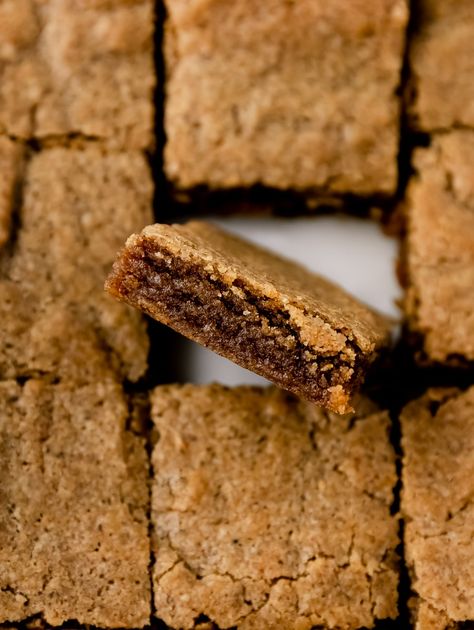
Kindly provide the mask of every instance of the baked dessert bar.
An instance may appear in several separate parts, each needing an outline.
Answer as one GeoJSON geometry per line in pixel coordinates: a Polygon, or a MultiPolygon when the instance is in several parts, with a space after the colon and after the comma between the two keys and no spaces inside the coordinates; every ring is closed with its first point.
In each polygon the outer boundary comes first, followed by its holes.
{"type": "MultiPolygon", "coordinates": [[[[94,322],[85,321],[80,310],[66,301],[44,298],[39,300],[37,295],[30,294],[19,284],[0,279],[0,374],[2,379],[21,379],[48,375],[54,378],[69,380],[79,384],[89,383],[119,374],[123,368],[119,356],[106,346],[100,330],[95,327],[94,322]]],[[[141,345],[136,345],[137,354],[143,353],[143,362],[146,358],[141,345]]],[[[132,351],[132,343],[137,341],[137,332],[130,342],[132,351]]],[[[137,323],[138,331],[142,330],[137,323]]]]}
{"type": "Polygon", "coordinates": [[[471,627],[474,623],[474,460],[472,455],[474,448],[474,386],[466,391],[432,390],[420,399],[409,404],[403,411],[401,417],[402,430],[403,468],[402,511],[405,520],[405,553],[412,579],[412,588],[417,596],[414,606],[416,630],[442,630],[471,627]]]}
{"type": "Polygon", "coordinates": [[[130,149],[146,148],[153,145],[153,91],[155,84],[153,54],[154,2],[147,0],[1,0],[0,8],[0,132],[26,139],[78,135],[102,140],[113,146],[130,149]]]}
{"type": "Polygon", "coordinates": [[[292,262],[203,222],[192,222],[182,226],[155,225],[145,228],[141,234],[131,236],[119,257],[107,282],[109,292],[201,344],[274,382],[284,388],[339,413],[350,410],[350,399],[378,350],[388,342],[389,328],[387,321],[345,293],[342,289],[292,262]]]}
{"type": "Polygon", "coordinates": [[[20,145],[5,137],[0,137],[0,171],[1,175],[0,180],[0,249],[8,239],[10,231],[11,216],[14,210],[15,198],[15,194],[22,167],[23,159],[23,149],[20,145]]]}
{"type": "Polygon", "coordinates": [[[430,147],[416,150],[414,160],[416,171],[408,188],[406,201],[407,231],[405,259],[407,290],[405,308],[410,329],[423,340],[423,358],[433,362],[446,363],[474,361],[474,131],[456,131],[434,136],[430,147]]]}
{"type": "Polygon", "coordinates": [[[323,193],[353,193],[357,194],[392,193],[396,185],[400,103],[395,91],[399,84],[408,12],[406,0],[369,0],[365,2],[306,0],[291,2],[280,0],[257,4],[252,0],[212,0],[205,2],[182,0],[165,0],[167,19],[165,27],[165,57],[167,78],[165,88],[165,171],[179,190],[203,185],[212,188],[245,187],[258,184],[284,189],[315,189],[323,193]]]}
{"type": "Polygon", "coordinates": [[[0,507],[0,622],[16,622],[39,613],[50,625],[57,626],[69,620],[106,628],[140,628],[149,623],[150,611],[148,508],[148,467],[144,439],[127,429],[127,402],[121,388],[110,379],[79,387],[76,383],[63,381],[57,384],[32,379],[21,385],[14,381],[0,381],[0,458],[1,480],[0,507]]]}
{"type": "Polygon", "coordinates": [[[411,77],[410,82],[411,100],[409,107],[412,124],[423,131],[446,130],[455,126],[474,127],[474,82],[472,78],[474,70],[474,5],[472,0],[421,0],[416,4],[417,16],[417,28],[410,42],[410,59],[411,77]]]}
{"type": "Polygon", "coordinates": [[[158,437],[153,452],[152,512],[154,553],[153,582],[156,615],[173,628],[192,629],[204,618],[222,628],[295,628],[372,628],[378,619],[397,617],[398,560],[395,550],[398,543],[397,520],[390,512],[396,478],[394,453],[388,439],[389,421],[387,413],[379,411],[366,401],[361,401],[354,415],[331,416],[320,408],[298,400],[275,388],[263,388],[183,385],[158,387],[152,394],[152,416],[158,437]]]}
{"type": "MultiPolygon", "coordinates": [[[[27,165],[22,193],[23,202],[20,211],[20,226],[13,250],[0,264],[3,279],[9,286],[2,289],[11,295],[10,301],[0,305],[0,311],[10,311],[11,322],[2,325],[3,350],[18,348],[21,356],[12,351],[10,355],[16,363],[28,354],[37,365],[44,359],[30,355],[32,351],[40,346],[49,353],[48,334],[57,338],[56,331],[48,327],[44,314],[60,310],[76,320],[75,329],[83,328],[85,335],[95,334],[95,343],[126,378],[137,380],[147,367],[148,340],[143,318],[131,309],[118,304],[103,292],[103,283],[118,249],[129,232],[148,224],[152,217],[152,180],[146,160],[140,152],[107,152],[91,143],[84,148],[57,148],[45,149],[34,155],[27,165]],[[37,330],[43,329],[46,339],[34,338],[27,321],[38,321],[37,330]],[[26,338],[12,331],[22,325],[15,307],[21,310],[26,338]],[[29,338],[33,345],[20,345],[29,338]]],[[[13,365],[1,378],[19,376],[13,365]]],[[[63,343],[63,350],[69,348],[70,338],[67,334],[63,343]]]]}

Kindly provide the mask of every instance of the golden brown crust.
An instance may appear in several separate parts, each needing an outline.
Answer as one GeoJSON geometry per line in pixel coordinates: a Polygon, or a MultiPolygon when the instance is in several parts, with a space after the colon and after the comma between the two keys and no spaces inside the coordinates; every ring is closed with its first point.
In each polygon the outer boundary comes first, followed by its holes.
{"type": "Polygon", "coordinates": [[[152,456],[154,474],[152,497],[155,561],[153,576],[156,614],[172,627],[195,628],[195,619],[204,614],[221,627],[309,629],[313,626],[351,628],[372,627],[377,618],[396,617],[398,571],[395,551],[398,541],[396,517],[389,516],[396,476],[393,451],[388,440],[389,417],[364,400],[357,407],[357,414],[350,416],[331,416],[315,406],[300,402],[276,389],[189,385],[158,387],[152,395],[152,415],[159,437],[152,456]]]}
{"type": "MultiPolygon", "coordinates": [[[[0,331],[0,370],[3,378],[50,370],[61,362],[69,377],[72,370],[81,371],[80,363],[71,357],[78,351],[88,353],[92,362],[106,362],[130,379],[135,381],[146,370],[148,341],[143,320],[136,312],[115,302],[103,292],[103,283],[118,248],[131,230],[140,228],[151,220],[152,212],[152,183],[146,159],[138,152],[106,153],[99,147],[89,145],[85,150],[59,148],[44,150],[33,156],[26,170],[20,212],[21,223],[13,253],[3,261],[0,309],[2,324],[0,331]],[[72,341],[66,329],[70,320],[77,336],[72,341]],[[104,357],[92,359],[92,345],[104,357]],[[79,349],[83,341],[89,349],[79,349]]],[[[81,368],[85,371],[90,367],[88,358],[81,368]]]]}
{"type": "Polygon", "coordinates": [[[425,354],[432,361],[443,362],[458,358],[474,361],[474,232],[474,131],[453,131],[433,138],[430,148],[416,150],[414,162],[417,171],[408,188],[406,206],[408,232],[406,246],[406,255],[408,290],[405,302],[405,309],[411,329],[423,336],[425,354]]]}
{"type": "Polygon", "coordinates": [[[474,576],[472,559],[474,555],[474,460],[472,456],[474,445],[474,386],[463,393],[455,390],[431,390],[422,398],[409,404],[402,412],[402,444],[404,455],[402,503],[402,513],[406,521],[405,534],[405,553],[412,579],[412,587],[419,597],[417,619],[417,629],[422,630],[453,628],[465,621],[474,622],[474,576]]]}
{"type": "Polygon", "coordinates": [[[317,189],[326,193],[390,193],[394,191],[397,176],[396,159],[398,140],[399,100],[395,94],[399,80],[408,10],[404,0],[331,1],[300,0],[296,3],[274,0],[258,7],[253,0],[167,0],[166,4],[168,15],[165,30],[165,51],[167,71],[165,114],[166,131],[165,166],[168,175],[181,189],[205,184],[215,189],[260,184],[280,188],[317,189]]]}
{"type": "Polygon", "coordinates": [[[141,627],[149,622],[150,608],[149,564],[147,465],[144,439],[136,436],[126,429],[127,405],[121,388],[112,381],[99,381],[82,387],[69,382],[53,385],[41,380],[29,380],[23,387],[13,381],[0,381],[0,459],[1,477],[0,508],[0,621],[18,621],[40,613],[48,623],[57,626],[68,620],[105,627],[141,627]]]}
{"type": "Polygon", "coordinates": [[[389,326],[387,320],[359,302],[338,286],[298,264],[205,222],[193,221],[185,225],[164,225],[156,224],[145,228],[142,233],[143,237],[162,243],[174,254],[185,260],[207,265],[209,273],[218,273],[228,283],[244,277],[249,286],[257,293],[278,301],[285,306],[289,315],[301,331],[304,339],[309,344],[317,344],[321,338],[315,331],[315,320],[319,318],[326,334],[322,339],[321,349],[341,350],[344,343],[344,336],[354,340],[363,352],[370,352],[385,342],[389,326]]]}
{"type": "Polygon", "coordinates": [[[84,0],[3,0],[0,4],[0,22],[2,26],[0,37],[0,132],[26,139],[77,134],[102,140],[113,146],[131,149],[147,148],[153,145],[153,92],[155,81],[153,62],[153,0],[118,0],[103,2],[84,0]]]}

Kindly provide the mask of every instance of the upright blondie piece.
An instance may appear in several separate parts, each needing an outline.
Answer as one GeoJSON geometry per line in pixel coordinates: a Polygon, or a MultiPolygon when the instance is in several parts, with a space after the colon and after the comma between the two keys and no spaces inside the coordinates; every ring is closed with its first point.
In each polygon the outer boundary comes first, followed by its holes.
{"type": "Polygon", "coordinates": [[[22,202],[19,211],[19,226],[13,251],[5,251],[0,262],[0,378],[10,378],[47,372],[60,373],[59,362],[69,362],[68,377],[72,369],[87,371],[90,359],[80,367],[71,359],[82,337],[89,347],[95,346],[107,358],[106,362],[124,377],[135,380],[143,374],[147,364],[148,340],[142,317],[131,309],[118,304],[103,292],[103,283],[118,248],[129,233],[146,225],[152,218],[152,181],[146,160],[140,152],[108,152],[90,142],[83,148],[57,148],[45,149],[34,155],[27,165],[22,186],[22,202]],[[74,323],[67,333],[69,320],[74,323]]]}
{"type": "Polygon", "coordinates": [[[25,0],[0,0],[0,132],[27,139],[78,134],[103,140],[112,145],[124,148],[145,148],[153,145],[153,90],[155,82],[153,59],[153,36],[154,18],[153,0],[25,0]]]}
{"type": "Polygon", "coordinates": [[[453,131],[449,133],[433,136],[431,147],[416,150],[414,161],[416,172],[408,188],[406,204],[407,221],[406,266],[407,296],[405,304],[409,327],[422,338],[424,355],[432,362],[474,361],[474,131],[453,131]]]}
{"type": "Polygon", "coordinates": [[[116,263],[107,283],[108,290],[114,295],[216,352],[273,381],[280,386],[339,413],[350,410],[350,399],[380,347],[388,342],[389,328],[386,321],[333,284],[292,262],[203,222],[192,222],[185,225],[155,225],[145,228],[141,234],[131,236],[116,263]]]}
{"type": "Polygon", "coordinates": [[[410,45],[411,89],[412,96],[410,106],[412,122],[417,128],[426,131],[442,130],[458,125],[474,127],[474,82],[472,78],[474,73],[474,3],[470,0],[419,0],[416,4],[417,14],[416,29],[410,45]]]}
{"type": "Polygon", "coordinates": [[[0,382],[0,461],[1,481],[0,504],[0,622],[17,622],[39,613],[51,626],[59,626],[66,621],[106,628],[139,628],[148,624],[150,616],[149,549],[147,512],[148,502],[147,460],[144,440],[127,428],[128,414],[127,402],[120,387],[110,380],[82,386],[66,381],[54,385],[42,380],[28,380],[23,386],[11,380],[0,382]]]}
{"type": "Polygon", "coordinates": [[[472,627],[474,621],[474,386],[465,392],[432,390],[423,397],[407,406],[402,413],[403,478],[402,511],[406,520],[405,533],[405,553],[412,579],[412,588],[417,596],[413,606],[416,622],[416,630],[440,630],[472,627]]]}
{"type": "Polygon", "coordinates": [[[396,549],[398,542],[396,518],[389,513],[396,479],[394,453],[388,440],[389,416],[362,401],[355,415],[330,417],[318,407],[299,401],[275,388],[188,386],[159,386],[152,395],[152,415],[159,437],[153,451],[152,521],[155,557],[153,580],[156,615],[173,628],[193,629],[204,616],[222,628],[256,629],[371,628],[378,619],[396,617],[398,572],[396,549]]]}
{"type": "Polygon", "coordinates": [[[399,83],[407,17],[406,0],[368,0],[362,3],[343,0],[301,0],[294,2],[275,0],[259,3],[249,0],[165,0],[167,15],[165,35],[166,80],[165,123],[167,142],[165,149],[165,170],[179,189],[205,185],[215,189],[261,184],[283,189],[314,189],[328,193],[391,193],[396,186],[399,106],[396,90],[399,83]]]}

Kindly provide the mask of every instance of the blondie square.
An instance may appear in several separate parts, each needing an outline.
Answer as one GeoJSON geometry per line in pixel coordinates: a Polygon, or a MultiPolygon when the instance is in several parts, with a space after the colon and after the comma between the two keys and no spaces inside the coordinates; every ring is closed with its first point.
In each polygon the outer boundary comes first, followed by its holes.
{"type": "Polygon", "coordinates": [[[147,163],[141,152],[106,152],[90,143],[84,149],[52,148],[36,153],[27,166],[22,194],[23,201],[20,213],[20,226],[12,255],[2,262],[3,282],[0,293],[10,295],[0,303],[0,313],[10,319],[0,329],[0,367],[3,354],[5,369],[1,377],[17,377],[21,361],[28,359],[27,374],[31,373],[34,364],[41,373],[41,364],[52,365],[50,359],[57,348],[56,358],[73,351],[74,343],[67,333],[63,339],[62,348],[49,344],[53,337],[61,345],[61,339],[47,321],[51,314],[62,330],[68,317],[75,320],[74,330],[83,329],[86,336],[96,335],[93,343],[105,353],[123,376],[136,381],[147,367],[148,340],[143,319],[136,311],[118,304],[103,292],[103,283],[117,251],[129,233],[149,223],[152,217],[152,180],[147,163]],[[43,348],[42,356],[33,356],[34,351],[43,348]]]}
{"type": "Polygon", "coordinates": [[[445,130],[454,126],[474,127],[474,19],[474,3],[470,0],[420,0],[417,4],[417,29],[410,44],[411,90],[411,101],[409,109],[413,124],[423,131],[445,130]]]}
{"type": "MultiPolygon", "coordinates": [[[[0,279],[0,375],[2,379],[28,378],[44,375],[73,381],[78,384],[90,383],[98,379],[109,378],[122,373],[123,368],[119,356],[104,344],[103,335],[93,322],[85,321],[80,309],[63,300],[54,300],[47,296],[40,297],[27,291],[20,284],[0,279]]],[[[138,344],[135,350],[145,358],[144,349],[138,344]]],[[[137,331],[129,344],[137,343],[137,331]]]]}
{"type": "Polygon", "coordinates": [[[1,175],[0,180],[0,249],[9,238],[11,216],[14,209],[15,199],[15,194],[21,172],[23,160],[23,148],[18,144],[5,137],[0,137],[0,171],[1,175]]]}
{"type": "Polygon", "coordinates": [[[405,0],[330,0],[269,1],[259,4],[251,0],[165,0],[167,19],[165,30],[165,56],[167,76],[165,90],[165,167],[168,177],[181,189],[205,185],[211,188],[227,188],[262,184],[282,189],[312,189],[325,193],[392,193],[396,185],[397,167],[399,101],[395,93],[399,84],[408,9],[405,0]]]}
{"type": "Polygon", "coordinates": [[[388,439],[389,417],[364,400],[352,416],[331,416],[319,408],[296,399],[275,388],[263,388],[184,385],[159,387],[152,393],[152,415],[158,436],[153,453],[152,517],[155,558],[153,577],[155,614],[173,628],[192,629],[204,616],[222,628],[257,629],[372,628],[377,619],[397,617],[398,560],[395,550],[398,543],[397,520],[390,512],[396,478],[394,453],[388,439]]]}
{"type": "Polygon", "coordinates": [[[430,147],[416,150],[414,160],[416,172],[408,188],[406,204],[407,221],[406,262],[406,278],[408,286],[405,307],[410,328],[423,339],[424,354],[432,362],[474,361],[474,131],[459,131],[434,136],[430,147]]]}
{"type": "Polygon", "coordinates": [[[16,622],[40,613],[50,625],[57,626],[69,620],[106,628],[123,627],[139,628],[149,623],[150,611],[148,508],[148,467],[144,439],[127,429],[128,409],[122,389],[111,380],[82,386],[64,381],[54,385],[42,380],[27,380],[23,386],[13,381],[0,381],[0,459],[1,481],[0,504],[0,622],[16,622]]]}
{"type": "Polygon", "coordinates": [[[124,148],[147,148],[153,145],[153,91],[155,83],[153,56],[154,7],[152,0],[0,0],[0,132],[26,139],[77,134],[103,140],[112,145],[124,148]]]}
{"type": "Polygon", "coordinates": [[[155,225],[145,228],[141,234],[131,236],[119,257],[107,282],[109,292],[206,347],[265,377],[286,389],[339,413],[350,411],[350,399],[378,350],[388,342],[389,328],[387,321],[364,306],[337,286],[314,274],[299,265],[203,222],[191,222],[186,225],[155,225]]]}
{"type": "Polygon", "coordinates": [[[412,580],[412,588],[417,596],[414,606],[417,630],[440,630],[472,627],[474,623],[474,463],[474,386],[466,391],[431,390],[422,398],[409,404],[403,411],[401,417],[402,430],[403,466],[402,512],[405,519],[405,552],[412,580]]]}

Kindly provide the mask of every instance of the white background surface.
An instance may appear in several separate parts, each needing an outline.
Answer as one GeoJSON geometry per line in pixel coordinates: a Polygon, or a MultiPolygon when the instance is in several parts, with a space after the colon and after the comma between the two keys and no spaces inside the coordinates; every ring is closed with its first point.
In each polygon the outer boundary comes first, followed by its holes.
{"type": "MultiPolygon", "coordinates": [[[[378,224],[369,220],[342,216],[324,216],[298,219],[267,218],[263,219],[233,218],[212,221],[231,231],[239,234],[301,263],[310,269],[336,282],[363,301],[390,316],[398,318],[399,314],[395,301],[400,295],[400,288],[395,277],[395,265],[398,252],[397,241],[385,235],[378,224]]],[[[260,377],[239,367],[192,342],[181,340],[179,346],[181,372],[178,379],[183,382],[202,383],[219,382],[227,385],[266,383],[260,377]]]]}

